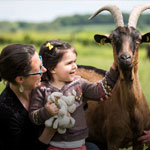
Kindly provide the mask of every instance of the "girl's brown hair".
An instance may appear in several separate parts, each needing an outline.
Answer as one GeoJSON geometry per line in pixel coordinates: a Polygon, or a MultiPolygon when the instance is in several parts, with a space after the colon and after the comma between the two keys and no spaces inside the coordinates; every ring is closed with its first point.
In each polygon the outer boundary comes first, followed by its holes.
{"type": "Polygon", "coordinates": [[[53,80],[51,72],[61,60],[65,52],[66,54],[67,50],[72,50],[77,56],[77,54],[76,50],[72,47],[71,46],[69,43],[63,41],[55,40],[50,40],[43,43],[43,44],[40,49],[39,55],[41,55],[43,60],[43,64],[44,66],[47,70],[47,72],[43,74],[42,79],[42,80],[46,81],[53,80]]]}

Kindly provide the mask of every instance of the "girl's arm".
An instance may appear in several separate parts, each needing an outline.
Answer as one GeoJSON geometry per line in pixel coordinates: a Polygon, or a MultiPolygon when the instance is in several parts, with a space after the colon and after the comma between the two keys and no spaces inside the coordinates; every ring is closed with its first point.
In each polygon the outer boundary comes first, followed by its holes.
{"type": "Polygon", "coordinates": [[[113,64],[109,71],[107,71],[105,77],[101,80],[96,83],[90,82],[87,81],[83,79],[83,82],[81,82],[81,86],[83,94],[83,98],[84,97],[88,99],[93,99],[97,100],[100,99],[102,100],[103,98],[107,98],[107,95],[111,95],[110,94],[115,84],[118,79],[119,73],[114,63],[113,64]]]}
{"type": "Polygon", "coordinates": [[[43,88],[39,87],[37,88],[32,91],[30,102],[29,113],[29,117],[31,121],[35,124],[40,125],[40,124],[44,124],[45,120],[49,119],[51,116],[46,107],[45,106],[45,105],[47,101],[46,97],[45,96],[45,90],[43,88]]]}

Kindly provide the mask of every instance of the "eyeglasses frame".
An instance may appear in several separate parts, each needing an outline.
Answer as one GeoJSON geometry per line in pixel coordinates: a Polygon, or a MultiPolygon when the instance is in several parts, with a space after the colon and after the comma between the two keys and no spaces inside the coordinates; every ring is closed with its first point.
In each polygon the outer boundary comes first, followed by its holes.
{"type": "Polygon", "coordinates": [[[39,57],[41,61],[40,72],[30,73],[29,73],[25,76],[38,75],[42,75],[42,71],[43,65],[42,56],[39,56],[39,57]]]}

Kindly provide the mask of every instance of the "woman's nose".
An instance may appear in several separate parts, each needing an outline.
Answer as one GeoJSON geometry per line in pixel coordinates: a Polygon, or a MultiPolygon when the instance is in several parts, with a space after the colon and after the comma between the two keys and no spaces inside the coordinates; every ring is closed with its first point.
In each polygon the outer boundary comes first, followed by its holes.
{"type": "Polygon", "coordinates": [[[42,73],[45,73],[47,70],[43,65],[42,69],[42,73]]]}
{"type": "Polygon", "coordinates": [[[73,68],[76,69],[77,69],[77,65],[78,64],[74,63],[73,68]]]}

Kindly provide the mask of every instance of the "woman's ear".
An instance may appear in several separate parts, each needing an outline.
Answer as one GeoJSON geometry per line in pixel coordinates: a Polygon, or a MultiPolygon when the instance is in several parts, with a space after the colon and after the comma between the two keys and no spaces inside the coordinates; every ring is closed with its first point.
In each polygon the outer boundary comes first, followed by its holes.
{"type": "Polygon", "coordinates": [[[15,79],[15,80],[18,84],[22,84],[24,81],[24,77],[22,76],[17,76],[15,79]]]}

